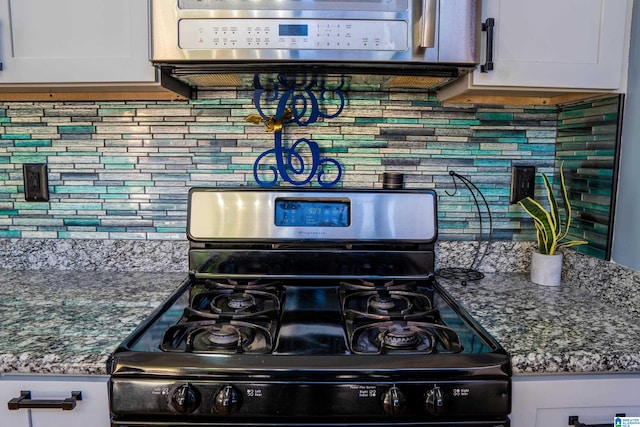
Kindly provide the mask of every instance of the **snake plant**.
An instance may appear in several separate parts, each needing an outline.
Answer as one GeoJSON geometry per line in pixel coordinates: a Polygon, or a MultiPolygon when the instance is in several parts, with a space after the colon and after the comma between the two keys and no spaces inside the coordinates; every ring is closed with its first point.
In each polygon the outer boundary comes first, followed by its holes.
{"type": "Polygon", "coordinates": [[[517,203],[533,218],[536,229],[539,254],[554,255],[558,249],[565,247],[569,247],[588,243],[586,241],[576,240],[566,240],[570,225],[571,219],[571,208],[564,180],[563,168],[561,164],[560,171],[560,178],[561,190],[565,214],[565,219],[562,221],[557,201],[553,193],[552,186],[547,176],[543,173],[541,174],[543,179],[550,208],[548,212],[539,202],[528,196],[517,203]]]}

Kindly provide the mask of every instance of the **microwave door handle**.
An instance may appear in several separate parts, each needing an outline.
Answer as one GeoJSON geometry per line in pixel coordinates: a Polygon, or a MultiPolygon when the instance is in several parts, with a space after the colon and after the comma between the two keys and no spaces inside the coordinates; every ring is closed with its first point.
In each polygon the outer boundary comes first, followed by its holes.
{"type": "Polygon", "coordinates": [[[435,47],[436,5],[437,0],[422,0],[422,31],[420,43],[420,48],[431,48],[435,47]]]}

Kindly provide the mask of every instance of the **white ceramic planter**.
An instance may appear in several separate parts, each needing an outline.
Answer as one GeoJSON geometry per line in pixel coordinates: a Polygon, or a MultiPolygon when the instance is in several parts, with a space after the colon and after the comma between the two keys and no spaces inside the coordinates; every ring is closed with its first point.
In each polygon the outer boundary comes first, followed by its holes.
{"type": "Polygon", "coordinates": [[[561,277],[563,258],[563,253],[557,253],[553,255],[544,255],[534,250],[532,254],[530,273],[530,280],[537,284],[548,286],[559,286],[561,282],[561,277]]]}

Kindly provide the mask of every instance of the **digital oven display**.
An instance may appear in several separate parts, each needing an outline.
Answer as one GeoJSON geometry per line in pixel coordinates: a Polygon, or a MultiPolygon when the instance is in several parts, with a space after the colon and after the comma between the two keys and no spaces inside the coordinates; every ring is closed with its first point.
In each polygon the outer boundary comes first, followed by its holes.
{"type": "Polygon", "coordinates": [[[308,36],[308,25],[302,24],[279,24],[279,36],[308,36]]]}
{"type": "Polygon", "coordinates": [[[283,198],[275,200],[275,225],[285,227],[348,227],[350,224],[350,203],[346,200],[312,200],[283,198]]]}

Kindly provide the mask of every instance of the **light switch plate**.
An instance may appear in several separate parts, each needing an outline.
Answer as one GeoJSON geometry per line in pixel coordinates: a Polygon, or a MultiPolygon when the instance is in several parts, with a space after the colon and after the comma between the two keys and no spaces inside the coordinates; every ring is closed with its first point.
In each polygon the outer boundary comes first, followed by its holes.
{"type": "Polygon", "coordinates": [[[527,197],[534,197],[535,187],[535,166],[513,166],[512,171],[510,203],[514,204],[527,197]]]}

